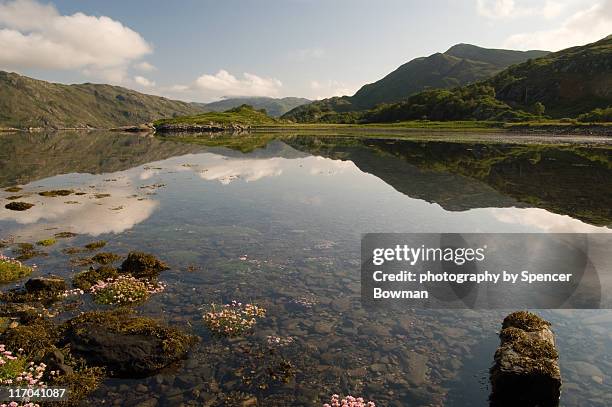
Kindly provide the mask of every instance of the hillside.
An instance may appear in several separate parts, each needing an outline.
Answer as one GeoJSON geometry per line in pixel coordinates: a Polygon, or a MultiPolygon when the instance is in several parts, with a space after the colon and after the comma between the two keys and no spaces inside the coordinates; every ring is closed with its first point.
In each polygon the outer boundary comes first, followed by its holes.
{"type": "Polygon", "coordinates": [[[380,106],[360,115],[356,120],[366,122],[389,122],[420,119],[437,120],[487,120],[516,121],[542,118],[548,116],[554,118],[570,117],[588,121],[604,121],[612,103],[612,35],[597,42],[578,47],[574,47],[554,53],[513,66],[482,82],[452,89],[427,90],[409,97],[406,101],[380,106]]]}
{"type": "Polygon", "coordinates": [[[0,71],[0,127],[11,127],[22,128],[35,127],[58,128],[82,128],[87,127],[104,128],[145,123],[164,117],[195,114],[202,111],[200,107],[192,104],[144,94],[121,87],[101,84],[86,84],[66,85],[38,80],[12,73],[0,71]]]}
{"type": "Polygon", "coordinates": [[[528,110],[537,102],[544,104],[546,114],[555,117],[574,116],[599,108],[605,108],[612,105],[612,35],[601,40],[587,45],[570,48],[511,67],[486,82],[495,88],[496,98],[515,108],[528,110]]]}
{"type": "Polygon", "coordinates": [[[235,98],[227,98],[222,100],[204,104],[205,103],[194,103],[206,111],[210,111],[223,112],[236,107],[240,106],[244,104],[249,105],[258,110],[263,109],[272,117],[279,117],[294,108],[311,102],[309,99],[293,97],[278,98],[264,97],[237,97],[235,98]]]}
{"type": "Polygon", "coordinates": [[[300,122],[327,121],[338,121],[333,113],[340,113],[365,110],[370,109],[382,103],[395,103],[406,99],[411,95],[430,88],[439,89],[451,88],[488,78],[499,72],[510,65],[526,61],[530,58],[546,55],[548,51],[517,51],[498,49],[489,49],[467,44],[459,44],[452,47],[444,53],[436,53],[430,56],[413,59],[378,81],[364,86],[352,96],[348,96],[326,99],[296,108],[286,114],[284,118],[300,122]]]}

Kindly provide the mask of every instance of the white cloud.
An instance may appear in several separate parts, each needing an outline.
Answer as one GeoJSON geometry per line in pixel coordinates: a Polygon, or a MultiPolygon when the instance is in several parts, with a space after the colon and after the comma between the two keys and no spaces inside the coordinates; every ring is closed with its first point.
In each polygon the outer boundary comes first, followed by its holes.
{"type": "Polygon", "coordinates": [[[545,49],[554,51],[577,45],[581,45],[599,40],[612,33],[612,0],[603,0],[593,5],[577,12],[568,18],[556,29],[522,33],[510,36],[504,43],[504,47],[522,49],[545,49]]]}
{"type": "Polygon", "coordinates": [[[323,81],[312,80],[310,83],[310,87],[314,92],[315,96],[313,98],[318,100],[335,96],[349,96],[354,94],[357,89],[346,84],[335,80],[331,80],[323,81]]]}
{"type": "Polygon", "coordinates": [[[157,70],[157,68],[151,64],[145,61],[143,61],[134,65],[135,68],[141,71],[146,72],[152,72],[157,70]]]}
{"type": "Polygon", "coordinates": [[[135,82],[140,85],[146,87],[153,87],[155,86],[155,82],[148,79],[142,76],[135,76],[134,79],[135,82]]]}
{"type": "Polygon", "coordinates": [[[514,0],[477,0],[477,12],[482,16],[493,19],[501,19],[522,17],[531,16],[540,16],[549,19],[559,16],[567,4],[561,2],[550,0],[545,1],[543,5],[539,6],[533,6],[533,2],[522,2],[519,4],[514,0]]]}
{"type": "Polygon", "coordinates": [[[273,78],[265,78],[249,73],[244,73],[242,78],[240,79],[231,74],[227,71],[222,69],[214,75],[206,74],[199,77],[195,82],[195,88],[211,94],[208,96],[278,96],[282,84],[280,80],[273,78]]]}
{"type": "Polygon", "coordinates": [[[137,32],[106,16],[90,16],[79,12],[72,15],[60,15],[57,9],[51,4],[44,5],[33,0],[0,1],[0,69],[13,69],[35,68],[44,69],[80,69],[90,73],[104,73],[113,78],[123,80],[126,75],[117,73],[125,70],[132,61],[136,60],[153,51],[151,47],[137,32]],[[109,69],[112,75],[108,75],[109,69]]]}

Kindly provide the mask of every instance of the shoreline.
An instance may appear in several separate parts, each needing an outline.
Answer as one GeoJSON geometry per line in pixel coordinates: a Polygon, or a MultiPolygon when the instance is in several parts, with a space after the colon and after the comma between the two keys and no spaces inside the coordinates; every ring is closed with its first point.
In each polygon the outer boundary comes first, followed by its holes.
{"type": "Polygon", "coordinates": [[[569,138],[577,136],[604,138],[612,137],[612,123],[590,124],[531,123],[469,122],[417,122],[387,123],[349,124],[313,124],[307,123],[301,124],[283,123],[268,125],[241,126],[236,128],[226,126],[215,128],[211,131],[203,131],[202,126],[182,126],[179,132],[169,129],[156,129],[152,124],[145,124],[107,128],[78,127],[44,128],[0,128],[0,133],[34,133],[67,131],[90,132],[105,131],[150,134],[173,134],[177,133],[198,135],[198,133],[217,134],[232,133],[236,134],[259,133],[276,133],[289,132],[308,133],[317,132],[330,134],[363,133],[375,133],[399,135],[404,134],[470,134],[483,136],[487,134],[498,136],[502,134],[511,135],[519,137],[538,136],[560,138],[569,138]]]}

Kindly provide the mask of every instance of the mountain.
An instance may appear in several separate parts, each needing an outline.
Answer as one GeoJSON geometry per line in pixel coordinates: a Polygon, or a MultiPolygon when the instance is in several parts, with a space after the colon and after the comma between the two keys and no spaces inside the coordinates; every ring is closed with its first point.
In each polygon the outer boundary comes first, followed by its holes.
{"type": "Polygon", "coordinates": [[[506,103],[512,107],[527,110],[537,103],[543,104],[546,114],[556,117],[574,116],[596,109],[612,106],[612,34],[601,40],[590,44],[566,49],[510,67],[487,81],[495,90],[497,99],[506,103]]]}
{"type": "Polygon", "coordinates": [[[426,90],[411,96],[405,101],[380,106],[351,119],[363,122],[390,122],[421,119],[436,120],[484,120],[517,121],[541,118],[545,116],[556,118],[570,117],[582,120],[605,121],[612,104],[612,35],[599,41],[582,46],[567,49],[511,66],[487,80],[472,84],[451,89],[438,89],[426,90]]]}
{"type": "Polygon", "coordinates": [[[326,99],[296,108],[286,114],[284,118],[302,122],[319,121],[324,115],[344,112],[359,111],[370,109],[382,103],[395,103],[406,99],[411,95],[430,88],[451,88],[479,81],[490,77],[511,65],[548,54],[548,51],[518,51],[498,49],[489,49],[467,44],[457,44],[443,53],[436,53],[427,57],[416,58],[408,62],[378,81],[364,86],[353,95],[326,99]]]}
{"type": "Polygon", "coordinates": [[[12,73],[0,71],[0,127],[10,127],[23,128],[34,127],[57,128],[81,128],[85,127],[106,128],[144,123],[160,118],[201,113],[203,108],[193,104],[145,94],[117,86],[90,83],[70,85],[54,83],[38,80],[12,73]]]}
{"type": "Polygon", "coordinates": [[[227,98],[222,100],[204,104],[202,103],[195,103],[206,111],[223,112],[245,104],[249,105],[256,109],[265,109],[268,115],[275,117],[279,117],[294,108],[311,102],[309,99],[293,97],[278,98],[264,97],[237,97],[235,98],[227,98]]]}

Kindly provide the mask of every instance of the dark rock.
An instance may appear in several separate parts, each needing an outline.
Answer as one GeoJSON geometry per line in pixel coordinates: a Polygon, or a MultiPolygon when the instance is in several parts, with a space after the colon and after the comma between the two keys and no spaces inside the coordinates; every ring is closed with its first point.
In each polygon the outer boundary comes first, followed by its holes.
{"type": "Polygon", "coordinates": [[[26,291],[29,293],[58,293],[66,290],[66,283],[64,279],[58,276],[49,274],[48,275],[29,279],[25,284],[26,291]]]}
{"type": "Polygon", "coordinates": [[[532,313],[521,311],[507,316],[504,320],[500,334],[501,343],[495,354],[495,363],[490,372],[490,378],[492,386],[491,406],[498,407],[520,406],[525,407],[549,407],[558,406],[560,396],[561,378],[558,360],[558,353],[555,347],[554,336],[550,328],[550,323],[532,313]]]}
{"type": "Polygon", "coordinates": [[[5,208],[10,210],[17,211],[24,211],[29,209],[33,207],[35,205],[34,204],[23,202],[18,201],[14,201],[5,205],[5,208]]]}
{"type": "Polygon", "coordinates": [[[104,367],[111,377],[146,377],[183,358],[191,346],[196,341],[194,337],[174,328],[164,326],[152,319],[136,316],[126,311],[115,311],[111,312],[89,312],[72,319],[66,323],[65,341],[70,347],[72,353],[85,359],[89,365],[104,367]]]}
{"type": "Polygon", "coordinates": [[[121,266],[121,271],[125,273],[129,273],[136,277],[148,277],[155,276],[161,272],[161,271],[169,269],[167,264],[157,259],[155,256],[141,252],[130,252],[124,261],[121,266]]]}

